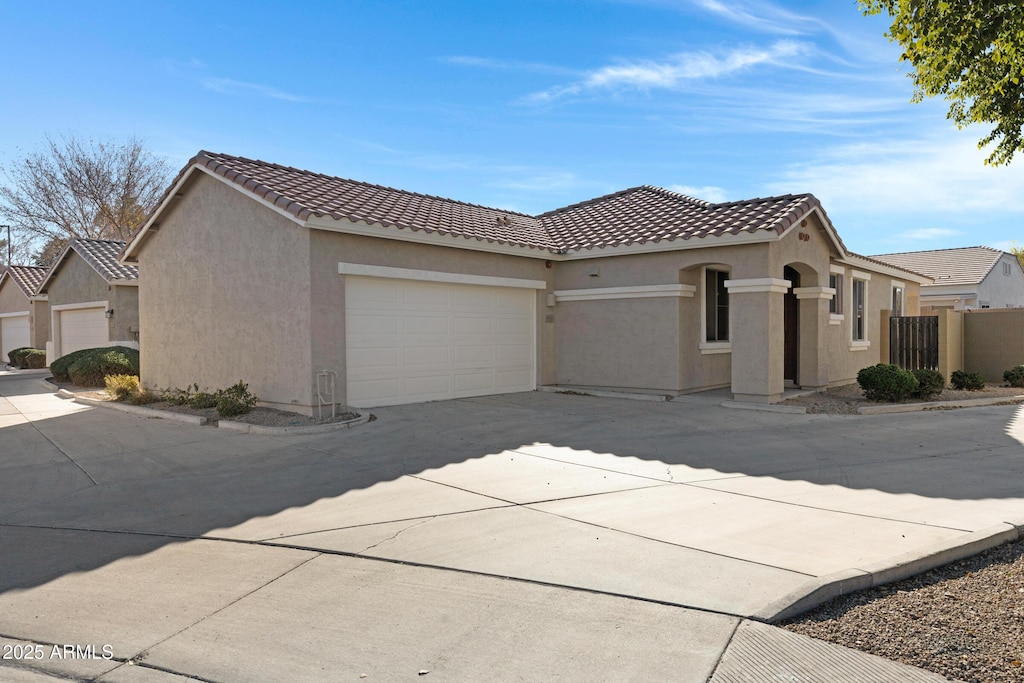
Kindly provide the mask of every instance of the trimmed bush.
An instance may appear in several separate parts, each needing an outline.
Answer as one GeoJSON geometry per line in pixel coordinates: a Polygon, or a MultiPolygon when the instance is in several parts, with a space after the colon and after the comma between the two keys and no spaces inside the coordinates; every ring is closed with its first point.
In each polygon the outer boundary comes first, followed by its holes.
{"type": "Polygon", "coordinates": [[[910,397],[918,390],[918,381],[912,372],[891,364],[879,364],[861,369],[857,376],[857,381],[867,399],[873,401],[899,402],[910,397]]]}
{"type": "Polygon", "coordinates": [[[239,380],[235,385],[217,392],[216,408],[219,416],[224,417],[229,417],[250,412],[257,404],[258,398],[248,390],[247,384],[239,380]]]}
{"type": "Polygon", "coordinates": [[[1003,378],[1011,387],[1024,387],[1024,365],[1018,365],[1003,373],[1003,378]]]}
{"type": "Polygon", "coordinates": [[[11,365],[21,369],[38,369],[46,367],[46,356],[45,351],[40,350],[29,347],[22,347],[17,349],[11,350],[8,354],[11,365]]]}
{"type": "Polygon", "coordinates": [[[67,369],[67,374],[71,382],[79,386],[99,386],[104,384],[105,377],[109,375],[139,375],[139,355],[137,350],[126,347],[113,347],[94,349],[75,360],[67,369]]]}
{"type": "Polygon", "coordinates": [[[10,365],[17,367],[21,367],[22,359],[25,352],[32,350],[31,347],[19,347],[8,352],[8,354],[10,365]]]}
{"type": "Polygon", "coordinates": [[[139,377],[134,375],[108,375],[104,379],[107,392],[114,396],[117,401],[124,401],[139,391],[139,377]]]}
{"type": "Polygon", "coordinates": [[[945,386],[945,382],[943,377],[939,372],[928,369],[917,369],[911,371],[918,382],[918,388],[914,394],[915,397],[927,400],[941,393],[945,386]]]}
{"type": "MultiPolygon", "coordinates": [[[[71,382],[70,378],[68,374],[68,370],[71,365],[83,357],[100,349],[83,349],[65,355],[53,361],[50,366],[51,371],[55,380],[61,382],[71,382]]],[[[133,375],[138,373],[129,373],[133,375]]]]}
{"type": "Polygon", "coordinates": [[[953,372],[950,379],[952,386],[956,389],[960,390],[977,391],[985,388],[985,381],[983,376],[979,373],[969,373],[958,370],[953,372]]]}

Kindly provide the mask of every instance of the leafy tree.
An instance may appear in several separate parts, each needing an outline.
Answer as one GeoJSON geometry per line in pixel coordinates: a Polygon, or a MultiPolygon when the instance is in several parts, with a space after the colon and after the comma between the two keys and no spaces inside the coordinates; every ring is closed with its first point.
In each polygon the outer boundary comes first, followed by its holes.
{"type": "Polygon", "coordinates": [[[926,97],[943,96],[951,103],[947,117],[962,128],[973,123],[993,123],[995,128],[979,142],[979,147],[997,143],[985,163],[996,165],[1009,163],[1016,152],[1024,147],[1024,3],[1004,0],[858,0],[862,10],[869,15],[886,13],[894,20],[886,36],[903,47],[901,61],[909,63],[915,69],[911,75],[916,89],[912,101],[919,102],[926,97]]]}
{"type": "Polygon", "coordinates": [[[22,246],[18,254],[24,256],[35,251],[35,262],[44,262],[56,255],[66,242],[74,237],[126,240],[156,204],[170,180],[171,172],[165,161],[146,150],[140,140],[112,141],[82,140],[72,136],[55,139],[48,136],[42,150],[30,153],[2,168],[6,182],[0,183],[0,200],[3,212],[23,244],[36,244],[35,250],[22,246]]]}
{"type": "Polygon", "coordinates": [[[1010,247],[1009,250],[1017,259],[1023,268],[1024,266],[1024,247],[1020,246],[1013,242],[1010,247]]]}

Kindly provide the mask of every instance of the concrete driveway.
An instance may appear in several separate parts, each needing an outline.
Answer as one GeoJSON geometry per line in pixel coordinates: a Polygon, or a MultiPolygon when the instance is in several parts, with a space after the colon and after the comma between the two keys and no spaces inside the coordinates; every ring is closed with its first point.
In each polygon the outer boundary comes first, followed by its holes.
{"type": "Polygon", "coordinates": [[[943,680],[927,674],[760,624],[796,604],[809,604],[842,587],[865,586],[1016,535],[1024,520],[1024,409],[1012,406],[880,416],[829,417],[729,410],[693,397],[665,403],[534,393],[373,410],[379,419],[356,429],[319,435],[273,437],[234,433],[80,406],[49,395],[35,376],[0,374],[0,679],[31,682],[57,676],[106,682],[372,680],[752,680],[943,680]]]}

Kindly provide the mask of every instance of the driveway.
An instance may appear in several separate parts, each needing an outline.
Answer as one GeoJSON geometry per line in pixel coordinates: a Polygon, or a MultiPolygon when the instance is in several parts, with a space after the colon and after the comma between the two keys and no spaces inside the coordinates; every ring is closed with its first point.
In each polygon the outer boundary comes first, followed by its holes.
{"type": "Polygon", "coordinates": [[[1016,406],[879,416],[832,417],[729,410],[695,397],[660,403],[541,393],[520,394],[373,410],[378,420],[351,430],[318,435],[275,437],[240,434],[79,406],[49,395],[35,376],[0,374],[0,636],[0,666],[5,680],[44,681],[52,674],[107,682],[284,680],[550,680],[769,680],[809,669],[818,680],[888,680],[937,680],[923,673],[759,624],[841,580],[853,585],[895,575],[889,570],[969,544],[989,546],[1024,524],[1024,412],[1016,406]]]}

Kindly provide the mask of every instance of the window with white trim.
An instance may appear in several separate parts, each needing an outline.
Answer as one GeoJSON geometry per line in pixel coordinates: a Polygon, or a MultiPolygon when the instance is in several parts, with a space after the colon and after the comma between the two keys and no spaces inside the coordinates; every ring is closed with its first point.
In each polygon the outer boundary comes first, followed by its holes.
{"type": "Polygon", "coordinates": [[[829,287],[835,290],[830,301],[829,308],[830,314],[837,315],[841,315],[843,312],[843,275],[839,273],[830,273],[829,280],[829,287]]]}
{"type": "Polygon", "coordinates": [[[729,294],[725,284],[729,277],[729,272],[708,268],[705,272],[705,325],[706,329],[705,340],[709,342],[725,342],[729,340],[729,294]]]}
{"type": "Polygon", "coordinates": [[[866,318],[866,307],[867,281],[855,278],[852,282],[852,341],[863,341],[867,339],[866,318]]]}
{"type": "Polygon", "coordinates": [[[894,284],[892,291],[892,302],[891,315],[894,316],[899,317],[904,315],[904,285],[900,284],[894,284]]]}

